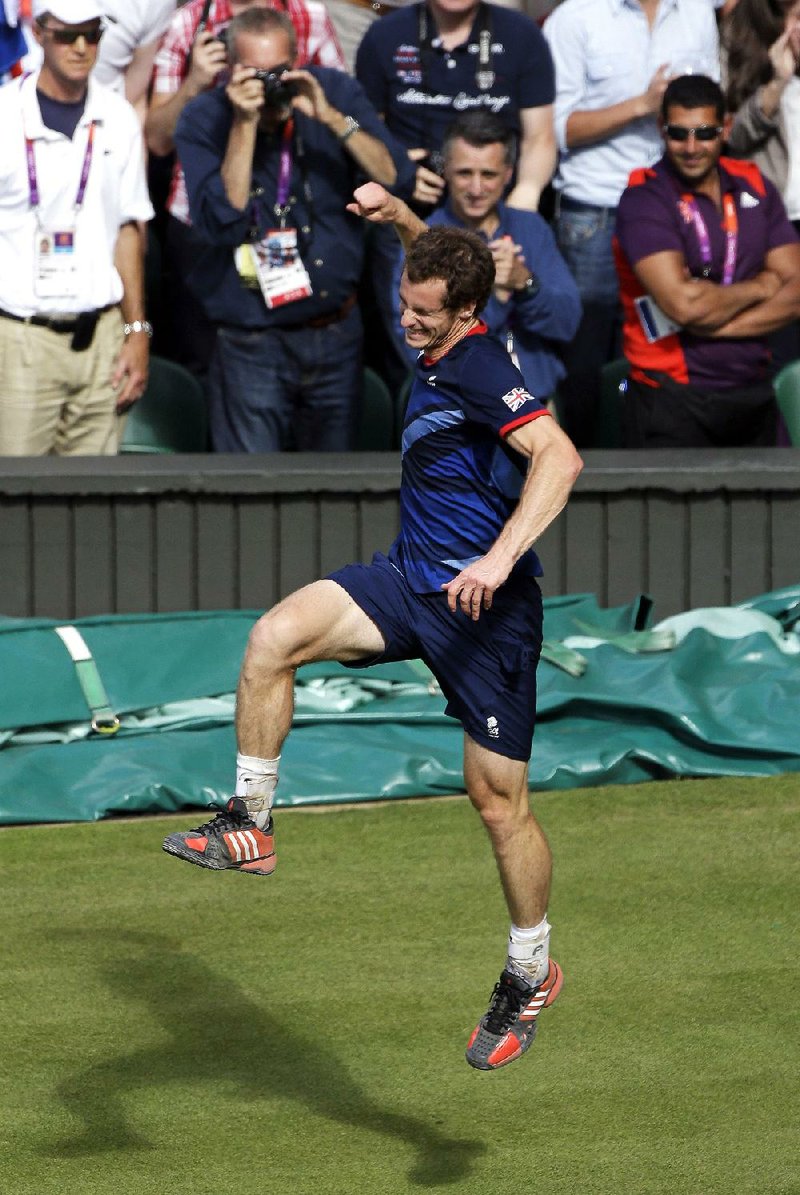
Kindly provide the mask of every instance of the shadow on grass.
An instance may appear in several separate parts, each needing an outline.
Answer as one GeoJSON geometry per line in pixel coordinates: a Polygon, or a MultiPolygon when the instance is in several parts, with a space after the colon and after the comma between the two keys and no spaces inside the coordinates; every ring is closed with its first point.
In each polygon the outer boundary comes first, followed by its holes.
{"type": "MultiPolygon", "coordinates": [[[[115,995],[144,1001],[170,1039],[162,1044],[138,1050],[125,1049],[124,1003],[120,1008],[120,1050],[62,1081],[55,1093],[84,1128],[73,1137],[45,1150],[48,1156],[75,1157],[120,1150],[153,1148],[152,1144],[129,1124],[124,1097],[133,1090],[189,1082],[232,1085],[245,1100],[292,1099],[334,1122],[396,1138],[418,1151],[408,1179],[417,1186],[434,1187],[463,1180],[486,1149],[484,1141],[450,1139],[423,1120],[381,1108],[353,1081],[346,1067],[325,1044],[324,1012],[319,1014],[319,1031],[306,1038],[291,1025],[242,994],[234,982],[213,972],[196,956],[161,935],[107,931],[59,931],[58,942],[62,947],[67,936],[80,941],[115,995]]],[[[290,992],[274,993],[276,1001],[289,1004],[312,1030],[321,993],[300,978],[290,992]]],[[[226,1126],[220,1115],[215,1150],[224,1148],[224,1133],[249,1133],[248,1121],[226,1126]]],[[[354,1009],[354,1037],[358,1037],[358,1009],[354,1009]]]]}

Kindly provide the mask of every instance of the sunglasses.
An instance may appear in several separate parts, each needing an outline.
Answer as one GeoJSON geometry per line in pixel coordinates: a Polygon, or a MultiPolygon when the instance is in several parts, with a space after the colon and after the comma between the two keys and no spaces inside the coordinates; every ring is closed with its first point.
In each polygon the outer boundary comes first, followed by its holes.
{"type": "Polygon", "coordinates": [[[98,45],[104,33],[102,25],[91,29],[59,28],[54,28],[47,25],[40,25],[40,29],[51,36],[55,44],[62,45],[74,45],[80,38],[84,38],[89,45],[98,45]]]}
{"type": "Polygon", "coordinates": [[[698,141],[709,142],[716,140],[723,131],[722,126],[714,126],[706,125],[693,128],[688,128],[671,124],[665,126],[664,130],[667,138],[677,142],[686,142],[689,138],[693,134],[698,141]]]}

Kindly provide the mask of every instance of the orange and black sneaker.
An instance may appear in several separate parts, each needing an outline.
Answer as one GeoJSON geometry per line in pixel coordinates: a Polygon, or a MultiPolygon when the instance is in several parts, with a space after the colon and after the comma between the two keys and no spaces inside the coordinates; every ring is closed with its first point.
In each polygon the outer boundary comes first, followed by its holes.
{"type": "Polygon", "coordinates": [[[537,1029],[537,1019],[540,1011],[553,1003],[561,990],[563,975],[559,965],[550,959],[547,979],[537,986],[529,986],[516,974],[504,969],[493,991],[489,1010],[474,1030],[467,1047],[466,1060],[472,1067],[483,1070],[495,1070],[516,1060],[533,1044],[537,1029]]]}
{"type": "Polygon", "coordinates": [[[164,840],[163,849],[176,857],[208,869],[219,870],[229,869],[249,874],[270,875],[276,868],[273,822],[271,816],[266,829],[260,830],[249,816],[244,800],[234,796],[228,803],[224,811],[220,811],[213,819],[192,831],[172,833],[164,840]]]}

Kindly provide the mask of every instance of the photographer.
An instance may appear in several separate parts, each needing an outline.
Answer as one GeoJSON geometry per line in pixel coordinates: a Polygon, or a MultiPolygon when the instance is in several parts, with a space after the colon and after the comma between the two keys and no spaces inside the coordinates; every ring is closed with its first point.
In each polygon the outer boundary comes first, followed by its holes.
{"type": "MultiPolygon", "coordinates": [[[[319,0],[283,0],[280,4],[267,0],[187,0],[176,11],[157,54],[152,75],[152,97],[144,131],[149,151],[158,158],[174,154],[176,122],[189,102],[224,80],[228,66],[225,33],[231,20],[250,8],[283,7],[294,26],[297,48],[296,61],[299,66],[315,65],[344,70],[345,62],[324,4],[319,0]]],[[[198,249],[192,230],[182,164],[173,158],[167,208],[165,254],[170,354],[204,381],[207,374],[215,333],[202,314],[202,309],[182,283],[198,249]]]]}
{"type": "Polygon", "coordinates": [[[363,257],[364,225],[345,210],[354,186],[363,176],[393,187],[407,159],[391,139],[357,83],[344,73],[315,67],[296,71],[294,31],[286,15],[266,9],[250,9],[233,19],[228,35],[232,68],[229,84],[195,99],[185,110],[176,129],[176,143],[186,176],[192,222],[206,248],[198,254],[186,280],[219,330],[209,376],[210,422],[214,450],[227,452],[274,451],[290,447],[313,451],[350,449],[361,378],[362,327],[355,296],[363,257]]]}

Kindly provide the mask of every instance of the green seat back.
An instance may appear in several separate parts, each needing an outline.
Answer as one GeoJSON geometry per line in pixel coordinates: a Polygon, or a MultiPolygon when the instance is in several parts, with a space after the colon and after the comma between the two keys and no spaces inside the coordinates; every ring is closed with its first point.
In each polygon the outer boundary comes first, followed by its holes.
{"type": "Polygon", "coordinates": [[[379,375],[368,367],[363,370],[362,397],[356,437],[356,449],[360,451],[391,451],[394,446],[394,410],[390,391],[379,375]]]}
{"type": "Polygon", "coordinates": [[[151,356],[149,378],[145,393],[129,412],[120,449],[120,453],[202,453],[208,449],[207,415],[204,391],[197,379],[184,367],[158,356],[151,356]]]}
{"type": "Polygon", "coordinates": [[[594,448],[607,449],[619,448],[623,446],[622,414],[624,389],[623,384],[627,378],[630,366],[625,357],[611,361],[601,368],[601,382],[599,402],[595,414],[592,442],[594,448]]]}
{"type": "Polygon", "coordinates": [[[784,366],[776,377],[774,382],[776,395],[779,407],[788,431],[790,441],[793,446],[800,446],[800,359],[784,366]]]}

